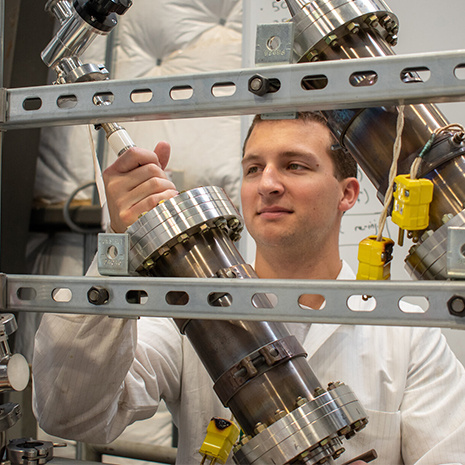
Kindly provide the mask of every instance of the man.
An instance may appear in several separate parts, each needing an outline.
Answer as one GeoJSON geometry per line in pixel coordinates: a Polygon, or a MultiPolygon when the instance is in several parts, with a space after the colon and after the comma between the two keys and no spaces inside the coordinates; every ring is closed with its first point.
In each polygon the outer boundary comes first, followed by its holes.
{"type": "MultiPolygon", "coordinates": [[[[179,464],[199,463],[198,451],[205,434],[205,429],[211,417],[229,415],[212,391],[212,383],[185,337],[181,336],[171,321],[163,319],[120,320],[101,317],[47,315],[37,334],[33,371],[35,379],[35,410],[42,428],[52,433],[85,441],[108,441],[114,439],[130,422],[153,415],[161,397],[165,400],[180,431],[178,459],[179,464]]],[[[341,379],[353,389],[369,415],[369,425],[344,445],[347,450],[341,462],[374,448],[378,453],[377,465],[414,465],[465,464],[465,447],[461,439],[465,431],[465,372],[450,351],[439,330],[391,327],[293,324],[288,326],[306,348],[310,365],[322,383],[341,379]]],[[[356,202],[359,189],[354,162],[341,151],[331,149],[334,141],[323,120],[311,113],[303,113],[295,120],[255,120],[244,146],[242,200],[245,223],[257,246],[255,268],[260,278],[337,279],[354,279],[354,274],[339,257],[338,240],[341,218],[356,202]]],[[[113,230],[121,233],[144,212],[177,192],[163,171],[169,159],[169,145],[160,142],[154,152],[132,148],[104,172],[113,230]]],[[[307,295],[300,303],[315,310],[323,304],[321,296],[307,295]]]]}

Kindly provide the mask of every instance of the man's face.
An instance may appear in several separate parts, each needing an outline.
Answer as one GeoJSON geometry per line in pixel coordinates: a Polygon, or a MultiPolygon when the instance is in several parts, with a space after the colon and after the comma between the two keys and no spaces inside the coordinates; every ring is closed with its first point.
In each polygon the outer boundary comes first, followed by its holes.
{"type": "Polygon", "coordinates": [[[243,214],[247,228],[259,247],[263,245],[269,247],[308,247],[309,244],[317,246],[338,237],[342,212],[340,203],[343,195],[345,181],[339,182],[335,177],[333,163],[328,152],[331,144],[331,137],[328,129],[319,123],[296,120],[261,121],[254,129],[247,143],[242,164],[243,168],[243,179],[241,193],[243,214]]]}

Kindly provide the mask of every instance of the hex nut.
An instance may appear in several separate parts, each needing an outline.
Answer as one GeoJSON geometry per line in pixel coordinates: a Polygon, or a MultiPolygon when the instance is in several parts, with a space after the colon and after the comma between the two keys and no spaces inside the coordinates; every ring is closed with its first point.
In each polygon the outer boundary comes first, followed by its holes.
{"type": "Polygon", "coordinates": [[[450,314],[461,317],[465,317],[465,299],[463,296],[455,295],[448,300],[447,304],[450,314]]]}
{"type": "Polygon", "coordinates": [[[107,289],[100,286],[93,286],[88,290],[87,294],[88,302],[94,305],[102,305],[108,302],[109,298],[109,293],[107,289]]]}

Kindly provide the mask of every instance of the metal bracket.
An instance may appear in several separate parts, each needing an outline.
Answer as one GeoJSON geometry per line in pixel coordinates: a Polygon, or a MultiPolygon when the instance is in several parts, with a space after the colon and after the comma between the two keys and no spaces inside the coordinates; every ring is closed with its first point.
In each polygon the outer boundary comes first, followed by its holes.
{"type": "Polygon", "coordinates": [[[447,52],[331,61],[285,65],[174,76],[128,80],[111,80],[98,82],[11,89],[7,89],[8,107],[6,122],[0,124],[0,129],[6,129],[106,122],[237,115],[264,113],[363,108],[389,105],[460,101],[465,101],[465,81],[458,71],[463,71],[465,60],[465,50],[447,52]],[[282,87],[276,92],[259,97],[248,90],[249,79],[259,71],[265,77],[279,80],[282,87]],[[404,83],[400,76],[407,69],[427,69],[432,73],[426,82],[404,83]],[[359,87],[350,82],[353,73],[366,73],[368,69],[379,77],[377,82],[369,86],[359,87]],[[305,79],[313,76],[324,76],[327,80],[326,88],[306,90],[302,85],[305,79]],[[191,88],[193,92],[189,98],[175,99],[171,95],[178,88],[191,88]],[[235,89],[233,94],[215,96],[215,88],[227,85],[235,89]],[[112,94],[114,98],[110,105],[99,105],[95,102],[98,96],[112,94]],[[142,91],[154,97],[139,103],[131,98],[142,91]],[[70,99],[75,106],[70,108],[70,99]]]}
{"type": "Polygon", "coordinates": [[[465,306],[457,308],[457,300],[465,300],[465,281],[381,281],[282,280],[187,278],[157,278],[131,277],[121,278],[8,275],[8,298],[6,309],[10,312],[22,311],[52,313],[104,315],[124,318],[128,316],[248,320],[303,322],[335,324],[356,324],[406,326],[442,327],[465,329],[465,306]],[[299,297],[307,294],[319,294],[325,298],[324,307],[318,310],[307,309],[299,304],[299,297]],[[90,303],[88,296],[89,290],[96,287],[106,290],[108,298],[101,306],[90,303]],[[232,303],[226,307],[211,306],[210,295],[215,293],[230,294],[232,303]],[[255,307],[254,303],[261,294],[268,295],[273,302],[272,308],[255,307]],[[422,310],[409,304],[410,297],[421,297],[428,307],[422,310]],[[184,293],[186,298],[179,303],[170,303],[172,293],[184,293]],[[130,296],[139,291],[145,297],[136,302],[130,296]]]}
{"type": "Polygon", "coordinates": [[[123,276],[129,274],[129,234],[101,233],[98,236],[98,250],[97,255],[99,272],[103,275],[116,276],[123,276]]]}
{"type": "Polygon", "coordinates": [[[451,278],[465,278],[465,228],[451,226],[447,228],[447,276],[451,278]]]}

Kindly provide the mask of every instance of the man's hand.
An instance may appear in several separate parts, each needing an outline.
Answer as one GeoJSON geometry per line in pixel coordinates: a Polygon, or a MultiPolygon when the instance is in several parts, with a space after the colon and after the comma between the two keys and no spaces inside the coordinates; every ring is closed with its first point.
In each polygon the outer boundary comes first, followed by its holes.
{"type": "Polygon", "coordinates": [[[160,201],[168,199],[178,194],[175,185],[168,179],[164,170],[168,162],[170,154],[170,145],[165,142],[159,142],[155,148],[154,153],[148,150],[135,147],[129,149],[104,171],[103,174],[112,228],[115,232],[122,233],[144,213],[154,208],[160,201]]]}

